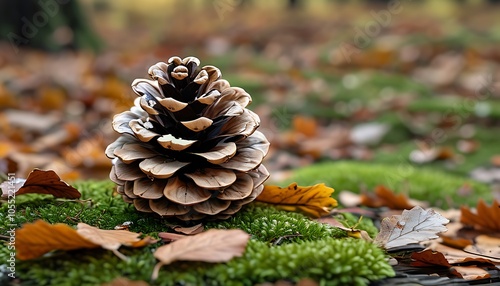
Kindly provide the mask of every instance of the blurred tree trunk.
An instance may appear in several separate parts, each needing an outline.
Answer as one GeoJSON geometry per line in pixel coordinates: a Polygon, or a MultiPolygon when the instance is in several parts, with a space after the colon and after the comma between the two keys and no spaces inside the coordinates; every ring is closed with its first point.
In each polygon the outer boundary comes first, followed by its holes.
{"type": "Polygon", "coordinates": [[[102,43],[96,34],[93,32],[88,23],[81,7],[77,0],[19,0],[15,1],[0,1],[0,39],[8,41],[16,50],[22,46],[26,46],[51,51],[56,51],[64,49],[80,49],[85,48],[97,52],[102,47],[102,43]]]}

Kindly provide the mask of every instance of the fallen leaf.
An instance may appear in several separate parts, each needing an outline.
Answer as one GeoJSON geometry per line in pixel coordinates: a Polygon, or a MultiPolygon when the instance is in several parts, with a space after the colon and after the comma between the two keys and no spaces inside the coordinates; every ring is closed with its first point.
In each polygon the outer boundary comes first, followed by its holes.
{"type": "Polygon", "coordinates": [[[54,250],[71,250],[85,248],[96,248],[100,247],[111,250],[123,259],[123,255],[119,254],[116,250],[122,245],[134,247],[140,247],[156,242],[149,237],[143,239],[139,239],[140,234],[121,230],[102,230],[83,223],[78,223],[78,229],[76,230],[65,224],[58,223],[53,225],[41,220],[38,220],[33,223],[24,224],[20,229],[16,230],[16,257],[21,260],[26,260],[36,258],[44,254],[54,250]]]}
{"type": "Polygon", "coordinates": [[[198,261],[215,263],[220,262],[226,262],[230,260],[234,257],[238,257],[243,255],[247,244],[251,236],[244,231],[237,229],[228,230],[216,229],[210,229],[208,231],[181,239],[160,247],[154,252],[154,256],[160,261],[156,266],[152,276],[152,280],[156,279],[160,267],[179,260],[188,261],[198,261]]]}
{"type": "Polygon", "coordinates": [[[161,265],[166,265],[178,260],[213,262],[225,262],[236,256],[242,256],[250,237],[246,232],[236,229],[230,230],[212,229],[196,235],[186,237],[170,244],[160,247],[155,251],[154,256],[161,261],[161,265]]]}
{"type": "Polygon", "coordinates": [[[46,171],[37,169],[34,169],[29,175],[24,185],[20,188],[16,194],[17,195],[32,193],[43,194],[49,194],[54,196],[58,198],[77,199],[81,197],[81,195],[79,191],[65,182],[61,180],[59,176],[55,172],[51,170],[46,171]]]}
{"type": "Polygon", "coordinates": [[[428,249],[426,250],[412,253],[411,258],[416,261],[414,261],[410,264],[413,266],[423,266],[427,267],[429,264],[432,265],[436,265],[448,267],[451,267],[451,265],[442,253],[434,251],[428,249]]]}
{"type": "Polygon", "coordinates": [[[337,205],[337,201],[330,196],[334,191],[334,189],[325,186],[325,184],[317,184],[313,186],[303,187],[297,186],[297,183],[292,183],[286,188],[282,188],[278,186],[266,186],[261,194],[257,197],[257,201],[274,204],[278,207],[288,211],[301,211],[310,216],[317,218],[329,214],[330,210],[337,205]]]}
{"type": "Polygon", "coordinates": [[[407,196],[401,193],[396,195],[393,191],[382,185],[376,186],[374,192],[375,196],[371,196],[367,194],[361,194],[361,204],[370,207],[376,208],[380,207],[385,206],[391,209],[397,210],[410,209],[416,205],[411,204],[407,196]]]}
{"type": "Polygon", "coordinates": [[[481,279],[490,278],[490,274],[485,270],[479,267],[475,266],[454,266],[450,268],[450,272],[455,275],[466,280],[476,280],[481,279]]]}
{"type": "Polygon", "coordinates": [[[495,200],[490,208],[481,198],[477,205],[476,213],[473,213],[468,207],[464,206],[461,207],[461,216],[460,220],[463,224],[473,226],[477,228],[499,232],[500,230],[500,206],[499,202],[495,200]]]}
{"type": "Polygon", "coordinates": [[[33,259],[53,250],[72,250],[82,248],[96,248],[100,246],[80,236],[76,231],[76,230],[65,224],[60,224],[62,223],[52,225],[42,220],[38,220],[33,223],[24,224],[20,229],[16,230],[16,257],[21,260],[33,259]]]}
{"type": "Polygon", "coordinates": [[[402,214],[389,217],[382,220],[380,231],[375,239],[375,243],[389,250],[389,249],[413,243],[417,243],[431,239],[438,238],[437,234],[447,230],[444,225],[450,221],[431,209],[427,210],[417,206],[409,210],[404,210],[402,214]]]}
{"type": "Polygon", "coordinates": [[[455,248],[459,249],[463,249],[468,246],[473,244],[473,242],[471,240],[463,238],[455,237],[451,237],[442,235],[441,237],[443,241],[442,240],[442,244],[455,248]]]}
{"type": "Polygon", "coordinates": [[[105,249],[112,250],[117,250],[121,245],[130,246],[135,246],[142,240],[138,237],[142,234],[132,232],[125,230],[103,230],[89,225],[84,223],[78,223],[76,232],[77,232],[79,236],[95,244],[100,246],[105,249]]]}
{"type": "Polygon", "coordinates": [[[199,223],[199,224],[189,227],[185,227],[177,226],[173,227],[173,230],[180,233],[188,235],[192,235],[200,233],[204,231],[204,227],[202,223],[199,223]]]}
{"type": "Polygon", "coordinates": [[[183,238],[188,237],[188,235],[173,233],[165,232],[162,232],[158,233],[158,235],[162,240],[166,242],[170,242],[178,240],[183,238]]]}
{"type": "Polygon", "coordinates": [[[446,246],[440,243],[436,243],[427,248],[431,250],[442,253],[450,265],[451,264],[459,264],[476,262],[479,263],[484,263],[492,265],[498,264],[500,263],[500,259],[496,259],[490,258],[480,255],[465,252],[465,251],[446,246]]]}
{"type": "Polygon", "coordinates": [[[500,261],[500,238],[483,235],[479,235],[475,240],[476,244],[465,247],[464,250],[465,252],[474,254],[484,256],[488,258],[499,259],[500,261]]]}

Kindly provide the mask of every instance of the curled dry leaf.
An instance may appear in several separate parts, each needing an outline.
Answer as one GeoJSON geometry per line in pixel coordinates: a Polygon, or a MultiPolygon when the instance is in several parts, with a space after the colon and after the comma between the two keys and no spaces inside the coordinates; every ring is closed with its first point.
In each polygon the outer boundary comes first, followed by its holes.
{"type": "Polygon", "coordinates": [[[160,247],[154,252],[154,256],[160,261],[156,266],[152,276],[152,280],[156,279],[160,267],[179,260],[210,262],[214,263],[219,262],[226,262],[230,260],[234,257],[241,256],[244,252],[249,239],[250,235],[243,231],[236,229],[231,230],[211,229],[207,231],[193,236],[189,236],[160,247]]]}
{"type": "Polygon", "coordinates": [[[58,198],[77,199],[81,197],[81,195],[79,191],[65,182],[61,180],[59,176],[55,172],[51,170],[46,171],[38,169],[34,169],[29,175],[24,184],[17,192],[16,195],[32,193],[43,194],[49,194],[54,196],[58,198]]]}
{"type": "Polygon", "coordinates": [[[495,200],[491,206],[486,205],[486,203],[482,199],[478,201],[476,213],[472,212],[469,208],[465,206],[461,207],[461,217],[460,219],[461,223],[475,227],[481,229],[499,232],[500,230],[500,206],[499,202],[495,200]]]}
{"type": "Polygon", "coordinates": [[[379,233],[375,239],[375,243],[389,250],[389,249],[413,243],[417,243],[428,240],[438,238],[437,234],[447,230],[444,225],[450,221],[431,209],[425,210],[418,206],[417,206],[409,210],[404,210],[401,215],[396,215],[383,219],[381,223],[381,228],[379,233]]]}
{"type": "Polygon", "coordinates": [[[300,211],[312,217],[317,218],[328,214],[332,208],[337,206],[337,201],[330,196],[335,190],[331,188],[324,185],[326,184],[317,184],[313,186],[303,187],[298,186],[297,183],[292,183],[287,188],[283,188],[276,186],[266,186],[261,194],[257,197],[257,201],[274,204],[280,208],[289,211],[300,211]]]}
{"type": "Polygon", "coordinates": [[[141,247],[156,242],[156,241],[149,237],[142,239],[138,238],[140,234],[122,230],[102,230],[83,223],[78,223],[78,229],[76,230],[65,224],[55,224],[53,225],[41,220],[38,220],[33,223],[24,224],[22,228],[16,230],[16,257],[21,260],[26,260],[36,258],[44,254],[54,250],[71,250],[85,248],[96,248],[100,247],[114,251],[119,257],[124,258],[115,251],[122,245],[133,247],[141,247]]]}

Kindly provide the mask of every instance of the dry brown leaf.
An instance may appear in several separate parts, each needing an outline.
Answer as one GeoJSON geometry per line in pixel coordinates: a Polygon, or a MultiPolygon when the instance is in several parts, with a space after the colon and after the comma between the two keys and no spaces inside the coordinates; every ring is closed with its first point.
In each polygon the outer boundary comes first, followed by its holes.
{"type": "Polygon", "coordinates": [[[154,256],[160,261],[156,266],[152,276],[152,280],[156,279],[160,267],[179,260],[190,261],[198,261],[215,263],[220,262],[226,262],[230,260],[234,257],[238,257],[243,255],[247,244],[251,236],[244,231],[237,229],[228,230],[218,229],[210,229],[208,231],[181,239],[160,247],[154,252],[154,256]]]}
{"type": "Polygon", "coordinates": [[[330,196],[334,191],[334,189],[325,186],[325,184],[317,184],[313,186],[303,187],[297,186],[297,183],[292,183],[287,188],[283,188],[276,186],[266,186],[261,194],[257,197],[257,201],[274,204],[280,208],[289,211],[300,211],[312,217],[317,218],[328,214],[332,208],[337,206],[337,201],[330,196]]]}
{"type": "Polygon", "coordinates": [[[418,206],[417,206],[409,210],[404,210],[402,214],[389,217],[382,219],[380,231],[375,239],[375,243],[387,249],[393,248],[413,243],[417,243],[431,239],[438,238],[437,234],[447,230],[444,225],[450,221],[443,217],[432,209],[425,210],[418,206]]]}
{"type": "Polygon", "coordinates": [[[430,265],[436,265],[448,267],[451,267],[451,264],[450,264],[442,253],[430,250],[431,249],[425,249],[427,250],[412,253],[411,257],[414,261],[410,264],[413,266],[417,266],[416,267],[422,266],[426,267],[430,265]]]}
{"type": "Polygon", "coordinates": [[[442,244],[455,248],[459,249],[463,249],[468,246],[473,244],[473,242],[471,240],[463,238],[455,237],[451,237],[442,235],[441,237],[442,239],[442,244]]]}
{"type": "Polygon", "coordinates": [[[466,280],[476,280],[481,279],[490,278],[490,274],[485,270],[479,267],[475,266],[454,266],[450,268],[450,272],[455,275],[466,280]]]}
{"type": "Polygon", "coordinates": [[[185,238],[186,237],[188,237],[188,235],[173,233],[163,232],[158,233],[158,235],[162,240],[166,242],[170,242],[185,238]]]}
{"type": "Polygon", "coordinates": [[[49,194],[54,196],[58,198],[77,199],[81,197],[81,195],[79,191],[65,182],[61,180],[59,176],[55,172],[51,170],[46,171],[37,169],[34,169],[29,175],[26,181],[23,186],[17,191],[16,195],[26,194],[30,193],[45,194],[49,194]]]}
{"type": "Polygon", "coordinates": [[[225,262],[236,256],[241,256],[243,253],[250,237],[246,232],[236,229],[230,230],[212,229],[196,235],[186,237],[167,245],[160,247],[155,251],[154,256],[161,261],[161,265],[166,265],[178,260],[198,261],[209,262],[225,262]]]}
{"type": "Polygon", "coordinates": [[[375,188],[375,196],[371,196],[367,194],[361,195],[361,204],[370,207],[376,208],[380,207],[385,206],[391,209],[400,210],[413,208],[415,205],[411,204],[407,196],[401,193],[396,195],[393,191],[382,185],[380,185],[375,188]]]}
{"type": "Polygon", "coordinates": [[[141,240],[137,237],[141,234],[120,230],[102,230],[83,223],[78,224],[78,229],[76,230],[65,224],[55,224],[53,225],[41,220],[38,220],[33,223],[24,224],[20,229],[16,230],[16,257],[21,260],[26,260],[36,258],[48,252],[55,250],[71,250],[83,248],[96,248],[100,247],[112,250],[122,258],[124,257],[115,251],[122,245],[134,247],[141,247],[156,241],[148,237],[141,240]]]}
{"type": "Polygon", "coordinates": [[[480,235],[475,238],[476,244],[467,246],[464,250],[465,252],[484,256],[488,258],[499,259],[500,261],[500,238],[484,235],[480,235]]]}
{"type": "MultiPolygon", "coordinates": [[[[89,225],[84,223],[78,223],[76,232],[83,238],[91,242],[100,246],[105,249],[112,250],[116,250],[122,245],[135,247],[133,246],[137,245],[143,246],[140,238],[138,237],[142,234],[132,232],[125,230],[103,230],[89,225]]],[[[142,239],[146,241],[151,241],[149,237],[142,239]]]]}
{"type": "Polygon", "coordinates": [[[499,202],[495,200],[490,208],[481,198],[477,205],[476,213],[473,213],[468,207],[464,206],[461,207],[461,218],[460,220],[463,224],[473,226],[477,228],[482,229],[500,232],[500,206],[499,202]]]}
{"type": "Polygon", "coordinates": [[[65,224],[56,224],[52,225],[42,220],[38,220],[33,223],[24,224],[20,229],[16,230],[16,257],[21,260],[33,259],[53,250],[72,250],[82,248],[97,248],[100,246],[78,235],[76,230],[65,224]]]}
{"type": "Polygon", "coordinates": [[[173,230],[180,233],[188,235],[192,235],[200,233],[204,231],[204,227],[202,223],[199,223],[199,224],[189,227],[185,227],[177,226],[173,227],[173,230]]]}
{"type": "Polygon", "coordinates": [[[495,259],[486,257],[481,255],[477,255],[465,252],[465,251],[453,248],[437,243],[429,247],[432,251],[436,251],[442,253],[448,262],[448,263],[453,264],[471,263],[472,262],[485,263],[493,265],[500,263],[500,259],[495,259]]]}

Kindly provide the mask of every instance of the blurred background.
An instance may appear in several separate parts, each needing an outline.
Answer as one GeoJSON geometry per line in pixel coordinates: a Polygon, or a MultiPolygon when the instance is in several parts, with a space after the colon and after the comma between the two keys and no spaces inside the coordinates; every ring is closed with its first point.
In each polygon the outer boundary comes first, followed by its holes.
{"type": "Polygon", "coordinates": [[[111,126],[112,115],[129,109],[135,97],[129,86],[134,78],[146,78],[149,66],[174,56],[197,56],[204,65],[216,65],[231,85],[245,88],[254,98],[250,108],[261,116],[261,129],[271,141],[272,147],[265,164],[271,172],[271,180],[278,181],[286,177],[290,170],[323,161],[352,160],[438,169],[494,184],[500,182],[500,11],[498,1],[475,0],[449,1],[314,1],[212,0],[208,1],[154,0],[127,1],[81,0],[25,0],[0,2],[0,174],[13,173],[23,178],[35,167],[54,170],[66,180],[107,178],[112,163],[104,155],[104,148],[117,137],[111,126]]]}

